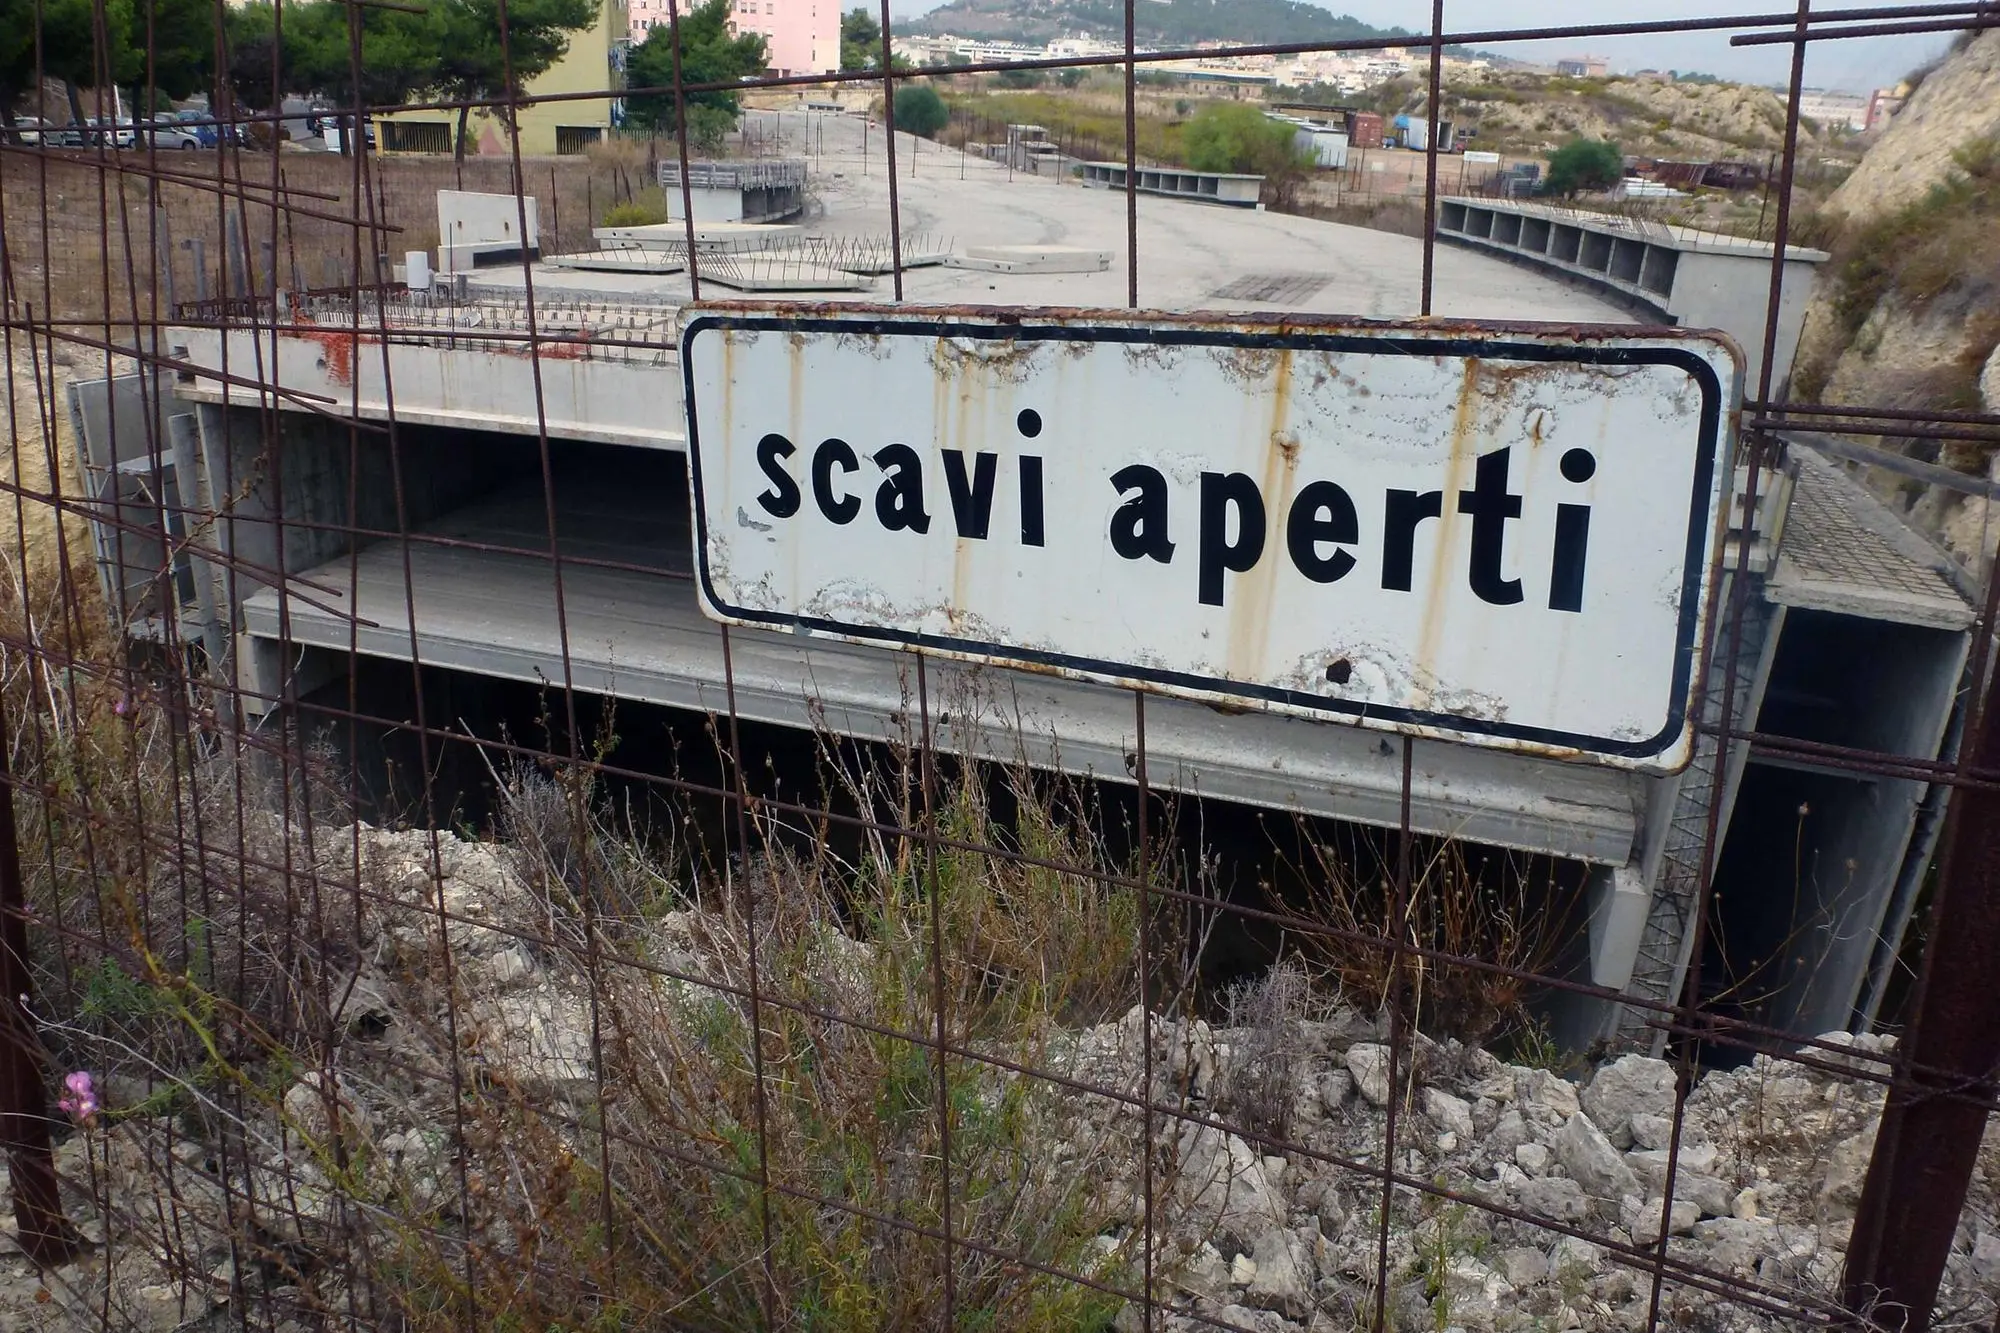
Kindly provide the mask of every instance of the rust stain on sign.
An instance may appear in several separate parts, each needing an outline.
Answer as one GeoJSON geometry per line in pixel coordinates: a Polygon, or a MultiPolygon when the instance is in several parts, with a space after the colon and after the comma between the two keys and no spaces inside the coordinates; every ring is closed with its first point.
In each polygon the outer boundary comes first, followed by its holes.
{"type": "Polygon", "coordinates": [[[1228,320],[1104,313],[744,304],[691,310],[683,342],[700,597],[715,617],[1139,686],[1202,700],[1661,770],[1685,761],[1708,558],[1715,548],[1741,358],[1720,334],[1484,325],[1228,320]]]}

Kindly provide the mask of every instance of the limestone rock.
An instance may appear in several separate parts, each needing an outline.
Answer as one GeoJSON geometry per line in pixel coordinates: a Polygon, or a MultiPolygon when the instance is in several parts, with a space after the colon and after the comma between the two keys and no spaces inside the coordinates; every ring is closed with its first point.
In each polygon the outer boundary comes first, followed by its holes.
{"type": "Polygon", "coordinates": [[[1574,1223],[1583,1221],[1589,1214],[1589,1200],[1581,1186],[1575,1180],[1558,1177],[1547,1177],[1538,1179],[1526,1179],[1514,1190],[1515,1198],[1523,1210],[1558,1221],[1574,1223]]]}
{"type": "Polygon", "coordinates": [[[1835,1145],[1826,1158],[1826,1167],[1819,1193],[1821,1201],[1836,1208],[1850,1209],[1858,1204],[1872,1154],[1877,1125],[1871,1123],[1867,1128],[1835,1145]]]}
{"type": "Polygon", "coordinates": [[[1556,1154],[1571,1178],[1588,1194],[1598,1199],[1617,1200],[1628,1194],[1640,1194],[1640,1185],[1637,1177],[1589,1116],[1579,1111],[1568,1119],[1554,1144],[1556,1154]]]}
{"type": "Polygon", "coordinates": [[[1347,1050],[1346,1064],[1357,1089],[1368,1102],[1377,1107],[1387,1106],[1390,1096],[1389,1070],[1390,1054],[1388,1047],[1373,1043],[1356,1043],[1347,1050]]]}
{"type": "Polygon", "coordinates": [[[1424,1101],[1426,1113],[1441,1130],[1454,1135],[1462,1142],[1470,1140],[1475,1132],[1470,1103],[1436,1088],[1425,1088],[1424,1101]]]}
{"type": "Polygon", "coordinates": [[[1599,1069],[1580,1096],[1581,1107],[1614,1146],[1627,1147],[1634,1141],[1630,1122],[1635,1114],[1666,1116],[1672,1114],[1675,1098],[1676,1073],[1666,1061],[1628,1054],[1599,1069]]]}

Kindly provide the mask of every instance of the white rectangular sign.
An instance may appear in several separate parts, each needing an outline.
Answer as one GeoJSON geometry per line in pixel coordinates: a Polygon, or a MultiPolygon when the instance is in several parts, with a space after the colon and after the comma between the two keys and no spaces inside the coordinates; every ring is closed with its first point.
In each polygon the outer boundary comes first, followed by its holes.
{"type": "Polygon", "coordinates": [[[1668,772],[1690,756],[1690,703],[1740,382],[1740,352],[1722,335],[1634,330],[1198,319],[1124,314],[756,306],[695,309],[682,336],[697,576],[702,608],[715,619],[1044,669],[1192,698],[1668,772]]]}

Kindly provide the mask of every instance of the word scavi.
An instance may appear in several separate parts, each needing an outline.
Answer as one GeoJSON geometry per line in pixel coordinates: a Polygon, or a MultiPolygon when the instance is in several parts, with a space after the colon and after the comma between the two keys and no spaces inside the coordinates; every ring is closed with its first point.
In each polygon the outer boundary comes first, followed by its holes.
{"type": "MultiPolygon", "coordinates": [[[[1577,501],[1562,501],[1544,545],[1509,529],[1523,514],[1523,496],[1511,490],[1512,449],[1504,447],[1477,456],[1472,487],[1448,494],[1443,490],[1387,489],[1364,505],[1333,479],[1311,480],[1298,487],[1284,513],[1273,512],[1256,479],[1243,472],[1201,472],[1193,522],[1193,570],[1196,596],[1202,605],[1225,605],[1229,574],[1254,570],[1269,548],[1278,547],[1300,575],[1317,584],[1335,584],[1353,574],[1368,552],[1377,551],[1380,588],[1411,592],[1415,554],[1428,522],[1442,520],[1448,508],[1471,523],[1466,578],[1471,591],[1486,603],[1509,606],[1529,600],[1523,579],[1502,573],[1511,541],[1521,568],[1545,570],[1546,604],[1553,611],[1580,612],[1584,605],[1591,506],[1577,501]]],[[[891,443],[865,455],[841,438],[825,438],[808,452],[780,433],[761,437],[755,456],[769,484],[755,501],[772,519],[790,520],[810,506],[827,522],[844,527],[869,512],[884,531],[924,534],[947,514],[958,538],[995,541],[993,521],[1000,460],[998,453],[941,449],[938,476],[927,475],[922,455],[908,444],[891,443]]],[[[1116,499],[1105,534],[1118,557],[1171,565],[1186,557],[1187,515],[1175,513],[1170,482],[1158,468],[1131,463],[1104,479],[1116,499]]],[[[1046,546],[1044,467],[1040,455],[1017,454],[1018,538],[1024,547],[1046,546]]],[[[1571,448],[1559,460],[1562,479],[1580,490],[1596,474],[1597,460],[1588,449],[1571,448]]],[[[1015,422],[1022,437],[1034,440],[1043,430],[1039,413],[1026,409],[1015,422]]]]}

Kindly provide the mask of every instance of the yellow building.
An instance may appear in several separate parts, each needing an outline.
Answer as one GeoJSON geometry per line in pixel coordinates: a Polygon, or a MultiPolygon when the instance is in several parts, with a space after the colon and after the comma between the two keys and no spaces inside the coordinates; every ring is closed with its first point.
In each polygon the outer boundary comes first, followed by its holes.
{"type": "MultiPolygon", "coordinates": [[[[563,59],[525,86],[530,96],[597,91],[622,87],[629,42],[629,22],[625,0],[603,0],[594,27],[572,33],[563,59]]],[[[614,123],[620,100],[609,96],[533,104],[519,111],[520,149],[524,155],[581,154],[589,144],[602,139],[614,123]]],[[[441,109],[434,111],[417,110],[384,115],[378,122],[378,147],[382,152],[451,153],[457,118],[456,110],[441,109]]],[[[475,108],[467,121],[468,153],[504,155],[511,151],[504,123],[493,112],[475,108]]]]}

